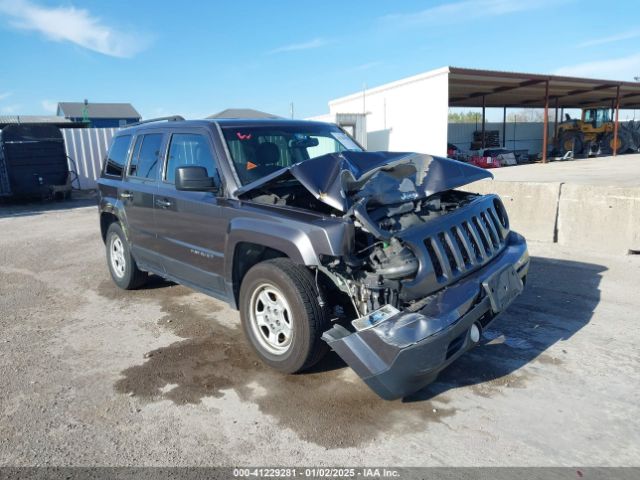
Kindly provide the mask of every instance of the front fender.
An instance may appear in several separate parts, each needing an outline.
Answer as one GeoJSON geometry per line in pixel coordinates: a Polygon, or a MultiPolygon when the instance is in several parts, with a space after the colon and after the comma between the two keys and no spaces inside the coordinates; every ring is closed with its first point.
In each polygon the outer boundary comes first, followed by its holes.
{"type": "Polygon", "coordinates": [[[309,235],[300,229],[287,225],[254,218],[238,218],[229,222],[229,228],[225,245],[225,279],[231,279],[234,261],[233,257],[238,243],[245,242],[257,244],[277,250],[282,252],[295,262],[304,265],[317,265],[319,261],[309,235]]]}

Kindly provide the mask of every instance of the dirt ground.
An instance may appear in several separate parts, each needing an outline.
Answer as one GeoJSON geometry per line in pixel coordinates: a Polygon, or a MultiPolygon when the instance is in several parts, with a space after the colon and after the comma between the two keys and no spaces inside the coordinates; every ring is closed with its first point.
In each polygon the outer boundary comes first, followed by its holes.
{"type": "Polygon", "coordinates": [[[240,331],[238,314],[214,299],[156,278],[144,290],[121,292],[111,283],[99,234],[97,209],[79,203],[0,208],[0,465],[179,465],[380,465],[413,466],[640,465],[640,327],[640,257],[586,256],[546,244],[531,244],[532,266],[526,292],[492,325],[483,344],[460,359],[442,374],[438,381],[412,397],[389,403],[378,398],[332,354],[309,374],[282,376],[261,365],[249,350],[240,331]]]}

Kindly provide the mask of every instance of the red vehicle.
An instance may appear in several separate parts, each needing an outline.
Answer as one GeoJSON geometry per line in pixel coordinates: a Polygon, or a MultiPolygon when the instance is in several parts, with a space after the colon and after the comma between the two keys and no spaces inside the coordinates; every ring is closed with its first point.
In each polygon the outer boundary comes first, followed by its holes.
{"type": "Polygon", "coordinates": [[[482,168],[488,169],[501,167],[501,164],[499,158],[490,156],[470,156],[469,163],[482,168]]]}

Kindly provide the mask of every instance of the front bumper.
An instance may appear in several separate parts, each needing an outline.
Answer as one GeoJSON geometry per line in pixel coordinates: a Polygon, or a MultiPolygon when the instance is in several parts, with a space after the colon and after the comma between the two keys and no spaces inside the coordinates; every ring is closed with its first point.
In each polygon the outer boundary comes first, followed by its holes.
{"type": "Polygon", "coordinates": [[[526,240],[521,236],[512,231],[508,236],[505,249],[486,265],[432,296],[424,307],[415,312],[404,311],[370,328],[356,332],[352,332],[338,324],[323,334],[323,338],[336,353],[381,397],[390,400],[406,396],[422,388],[433,381],[442,370],[475,344],[470,335],[472,324],[484,329],[520,292],[522,287],[521,281],[527,275],[529,264],[526,240]],[[500,289],[513,289],[501,302],[496,302],[495,295],[489,292],[496,284],[496,278],[506,278],[501,274],[515,271],[515,281],[520,285],[500,283],[500,289]]]}

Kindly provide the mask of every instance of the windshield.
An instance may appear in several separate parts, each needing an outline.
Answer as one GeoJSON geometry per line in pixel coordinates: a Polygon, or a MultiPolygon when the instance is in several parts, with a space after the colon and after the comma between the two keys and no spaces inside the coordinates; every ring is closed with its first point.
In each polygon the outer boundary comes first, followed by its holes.
{"type": "Polygon", "coordinates": [[[237,173],[242,184],[246,185],[280,169],[307,160],[327,154],[345,151],[362,151],[355,141],[336,126],[330,125],[312,125],[277,126],[221,127],[237,173]]]}

